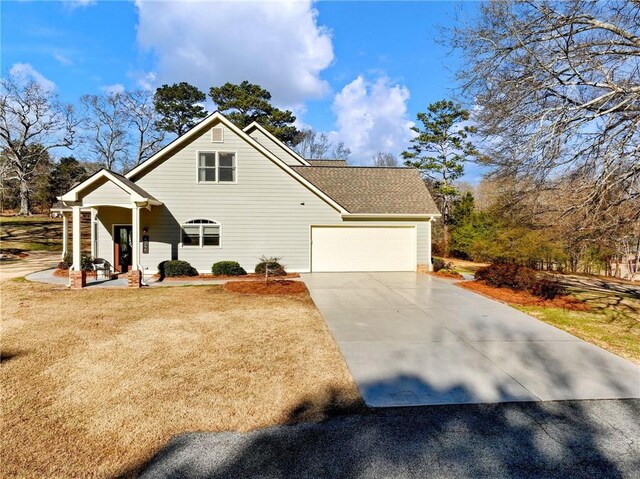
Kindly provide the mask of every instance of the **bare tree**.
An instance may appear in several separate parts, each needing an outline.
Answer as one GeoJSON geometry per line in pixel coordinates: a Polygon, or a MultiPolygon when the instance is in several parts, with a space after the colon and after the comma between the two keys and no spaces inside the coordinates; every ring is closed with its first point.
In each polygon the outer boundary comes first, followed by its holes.
{"type": "Polygon", "coordinates": [[[126,162],[129,145],[128,126],[129,119],[123,103],[123,93],[117,92],[112,92],[99,95],[84,95],[79,99],[84,108],[84,116],[82,124],[84,131],[83,140],[89,151],[95,155],[95,160],[108,169],[120,168],[126,162]]]}
{"type": "Polygon", "coordinates": [[[635,211],[629,221],[637,223],[640,213],[640,1],[600,2],[580,0],[560,2],[526,0],[517,2],[492,1],[481,5],[479,15],[467,24],[462,24],[450,32],[453,46],[461,48],[466,57],[465,68],[459,74],[464,90],[477,105],[475,119],[486,140],[485,162],[494,167],[494,174],[511,180],[519,189],[518,200],[530,201],[550,191],[556,202],[546,204],[556,221],[573,214],[582,220],[573,222],[580,229],[603,232],[619,226],[620,208],[635,211]]]}
{"type": "Polygon", "coordinates": [[[25,83],[20,82],[15,78],[11,76],[0,81],[0,145],[3,151],[2,182],[15,180],[19,186],[20,206],[19,215],[31,215],[30,194],[39,164],[44,158],[48,158],[48,150],[59,147],[72,147],[76,124],[72,106],[60,103],[56,94],[33,80],[25,83]]]}
{"type": "Polygon", "coordinates": [[[351,155],[351,149],[345,146],[344,142],[341,141],[334,146],[331,152],[331,156],[333,159],[340,160],[348,161],[351,155]]]}
{"type": "Polygon", "coordinates": [[[129,169],[135,167],[154,154],[162,148],[165,136],[165,132],[157,128],[156,126],[160,118],[154,107],[154,93],[148,90],[140,90],[126,91],[120,96],[124,111],[124,116],[128,121],[135,148],[135,157],[128,161],[126,165],[129,169]]]}
{"type": "Polygon", "coordinates": [[[325,133],[318,133],[311,129],[301,130],[296,139],[296,144],[293,148],[301,157],[308,159],[319,159],[324,158],[330,147],[330,143],[328,137],[325,133]]]}
{"type": "Polygon", "coordinates": [[[399,166],[398,160],[394,155],[390,153],[378,152],[373,158],[373,166],[380,167],[395,167],[399,166]]]}

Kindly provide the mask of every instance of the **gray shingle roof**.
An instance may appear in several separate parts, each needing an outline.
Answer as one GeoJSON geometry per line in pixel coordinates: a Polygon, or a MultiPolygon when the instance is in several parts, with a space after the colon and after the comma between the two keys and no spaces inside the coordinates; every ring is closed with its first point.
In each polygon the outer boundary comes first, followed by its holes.
{"type": "Polygon", "coordinates": [[[325,166],[340,167],[344,167],[348,166],[346,160],[324,159],[307,159],[311,166],[325,166]]]}
{"type": "Polygon", "coordinates": [[[369,214],[439,214],[437,207],[419,174],[418,170],[411,168],[353,167],[314,167],[300,166],[293,169],[343,207],[350,213],[369,214]]]}

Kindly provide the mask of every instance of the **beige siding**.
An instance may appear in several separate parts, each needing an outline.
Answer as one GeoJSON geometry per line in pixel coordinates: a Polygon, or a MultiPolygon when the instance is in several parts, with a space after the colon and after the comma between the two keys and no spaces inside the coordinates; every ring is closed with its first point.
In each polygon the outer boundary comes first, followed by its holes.
{"type": "Polygon", "coordinates": [[[103,178],[94,185],[90,190],[82,192],[80,196],[84,206],[101,205],[108,204],[131,205],[131,198],[130,194],[111,181],[106,178],[103,178]]]}
{"type": "Polygon", "coordinates": [[[291,271],[308,271],[310,251],[310,224],[340,223],[341,219],[337,211],[234,133],[225,128],[224,143],[211,143],[209,130],[165,160],[156,164],[150,171],[135,181],[150,194],[164,203],[162,207],[153,207],[150,211],[142,210],[141,224],[148,227],[150,240],[150,254],[140,254],[141,262],[147,273],[155,272],[158,262],[170,259],[182,259],[188,261],[201,272],[209,272],[213,262],[224,260],[238,260],[245,269],[252,270],[261,255],[280,256],[291,271]],[[237,184],[199,184],[196,180],[197,151],[235,151],[237,155],[237,184]],[[180,247],[180,223],[197,218],[205,218],[221,223],[221,247],[180,247]]]}
{"type": "Polygon", "coordinates": [[[250,136],[258,141],[263,146],[280,159],[290,165],[300,166],[301,165],[305,165],[293,155],[289,150],[278,143],[275,142],[265,135],[260,131],[256,129],[250,133],[250,136]]]}

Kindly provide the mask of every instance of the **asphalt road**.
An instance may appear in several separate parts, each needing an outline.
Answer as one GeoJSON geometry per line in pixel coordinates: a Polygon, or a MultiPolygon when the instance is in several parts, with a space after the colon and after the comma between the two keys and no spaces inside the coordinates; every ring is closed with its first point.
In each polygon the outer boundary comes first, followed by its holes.
{"type": "Polygon", "coordinates": [[[142,477],[153,478],[498,478],[640,478],[640,400],[594,400],[587,401],[545,402],[417,407],[377,409],[365,414],[339,417],[323,423],[276,427],[247,433],[189,433],[174,438],[143,468],[142,477]]]}

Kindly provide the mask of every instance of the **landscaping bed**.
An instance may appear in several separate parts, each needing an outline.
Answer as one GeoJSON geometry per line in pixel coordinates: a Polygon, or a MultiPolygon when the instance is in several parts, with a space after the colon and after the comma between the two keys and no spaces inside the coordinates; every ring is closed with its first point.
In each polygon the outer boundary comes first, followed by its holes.
{"type": "Polygon", "coordinates": [[[223,288],[227,291],[238,293],[264,295],[287,295],[308,293],[306,285],[301,281],[277,280],[271,280],[267,282],[263,281],[231,281],[224,284],[223,288]]]}
{"type": "MultiPolygon", "coordinates": [[[[264,275],[260,274],[251,273],[246,275],[236,276],[222,275],[202,274],[191,276],[176,276],[170,277],[166,276],[163,278],[157,274],[153,276],[163,282],[178,281],[214,280],[252,281],[256,281],[260,280],[264,281],[264,275]]],[[[277,276],[278,279],[283,278],[298,278],[301,276],[297,273],[289,273],[283,276],[277,276]]]]}
{"type": "Polygon", "coordinates": [[[577,311],[587,311],[590,307],[583,302],[569,295],[559,296],[551,300],[538,297],[527,291],[518,291],[507,288],[500,288],[489,285],[481,281],[464,281],[456,284],[462,287],[503,302],[513,304],[524,306],[534,306],[559,308],[577,311]]]}
{"type": "Polygon", "coordinates": [[[436,272],[430,272],[431,275],[443,278],[453,279],[457,279],[461,280],[465,278],[458,272],[451,270],[443,269],[436,272]]]}

